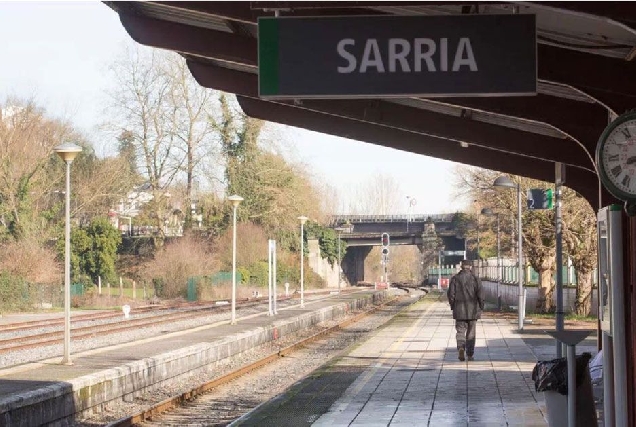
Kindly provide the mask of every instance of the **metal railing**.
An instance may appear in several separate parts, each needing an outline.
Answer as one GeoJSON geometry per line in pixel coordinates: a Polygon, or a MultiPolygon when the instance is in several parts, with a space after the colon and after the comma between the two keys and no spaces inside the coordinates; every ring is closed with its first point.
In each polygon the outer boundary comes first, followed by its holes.
{"type": "Polygon", "coordinates": [[[348,223],[389,222],[425,222],[429,221],[438,222],[450,222],[456,214],[454,213],[443,213],[441,214],[428,214],[396,215],[335,215],[330,218],[330,224],[348,223]]]}
{"type": "MultiPolygon", "coordinates": [[[[498,276],[497,271],[497,266],[475,266],[474,271],[482,280],[497,281],[498,276]]],[[[508,266],[501,266],[501,283],[518,283],[517,279],[518,275],[518,270],[516,266],[512,265],[508,266]]],[[[577,285],[577,278],[574,269],[563,266],[563,285],[577,285]]],[[[525,272],[526,279],[525,280],[526,284],[538,284],[539,280],[539,275],[532,267],[527,266],[525,272]]],[[[441,266],[441,276],[445,278],[451,277],[459,271],[459,266],[448,266],[441,266]]],[[[428,277],[439,277],[439,267],[430,267],[428,270],[428,277]]],[[[593,285],[596,285],[596,274],[592,273],[593,285]]],[[[553,277],[556,277],[556,273],[554,273],[553,277]]]]}

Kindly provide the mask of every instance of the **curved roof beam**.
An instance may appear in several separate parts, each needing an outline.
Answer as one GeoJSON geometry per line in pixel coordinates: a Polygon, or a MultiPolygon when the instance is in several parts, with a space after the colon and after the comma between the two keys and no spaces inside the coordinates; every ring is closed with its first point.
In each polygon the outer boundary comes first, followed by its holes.
{"type": "MultiPolygon", "coordinates": [[[[499,151],[498,156],[489,155],[488,151],[475,147],[463,148],[458,144],[450,144],[446,141],[431,137],[369,124],[331,115],[300,109],[296,107],[238,95],[237,98],[244,112],[250,116],[266,120],[375,144],[395,148],[395,141],[400,141],[402,150],[512,174],[516,174],[550,182],[554,180],[554,166],[552,162],[530,161],[521,161],[519,156],[499,151]]],[[[567,184],[583,196],[596,208],[598,204],[598,180],[596,175],[578,168],[573,168],[568,171],[571,184],[567,184]]]]}
{"type": "MultiPolygon", "coordinates": [[[[302,108],[355,120],[452,141],[461,142],[548,162],[560,162],[594,172],[594,168],[589,163],[584,151],[573,152],[566,140],[504,127],[500,126],[404,106],[385,101],[353,100],[303,100],[298,102],[302,108]],[[509,141],[516,141],[513,146],[509,141]]],[[[258,98],[257,85],[257,75],[235,71],[222,67],[189,60],[188,67],[198,83],[203,86],[234,93],[247,97],[258,98]]],[[[285,105],[290,101],[271,101],[285,105]]]]}
{"type": "MultiPolygon", "coordinates": [[[[236,65],[251,67],[256,71],[256,39],[225,32],[193,27],[182,24],[150,18],[121,11],[120,16],[122,23],[133,39],[143,44],[178,51],[184,53],[205,57],[212,57],[236,65]]],[[[571,106],[543,120],[537,120],[531,115],[543,110],[543,108],[526,108],[525,114],[513,114],[512,117],[528,118],[537,122],[541,121],[561,130],[562,126],[550,122],[573,109],[576,104],[584,104],[570,101],[565,101],[571,106]]],[[[603,128],[589,129],[584,133],[598,135],[603,128]]],[[[564,134],[571,135],[574,140],[578,140],[577,134],[568,129],[564,129],[564,134]]],[[[522,104],[527,106],[533,104],[532,98],[523,98],[522,104]]],[[[590,106],[583,105],[577,109],[591,110],[590,106]]],[[[573,121],[577,123],[581,123],[581,117],[575,117],[573,121]]],[[[469,98],[483,103],[484,98],[469,98]]],[[[479,108],[484,111],[493,111],[487,108],[479,108]]],[[[497,99],[506,102],[506,98],[497,99]]],[[[585,151],[589,159],[589,150],[585,151]]],[[[462,102],[457,105],[467,105],[462,102]]],[[[584,120],[585,124],[590,121],[584,120]]],[[[501,115],[505,113],[498,111],[501,115]]]]}

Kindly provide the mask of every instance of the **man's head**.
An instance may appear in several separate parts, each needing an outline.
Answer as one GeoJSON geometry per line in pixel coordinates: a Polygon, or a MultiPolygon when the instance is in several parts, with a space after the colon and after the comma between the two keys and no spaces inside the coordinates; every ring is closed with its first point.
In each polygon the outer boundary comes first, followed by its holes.
{"type": "Polygon", "coordinates": [[[463,260],[461,263],[461,268],[464,270],[469,270],[471,269],[473,265],[473,261],[469,260],[463,260]]]}

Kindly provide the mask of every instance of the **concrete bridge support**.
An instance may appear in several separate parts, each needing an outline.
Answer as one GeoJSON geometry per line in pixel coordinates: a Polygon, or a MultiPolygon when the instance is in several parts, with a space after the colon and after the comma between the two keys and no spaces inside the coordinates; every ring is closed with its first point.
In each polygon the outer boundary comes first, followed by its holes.
{"type": "Polygon", "coordinates": [[[343,260],[342,266],[344,274],[348,281],[353,285],[360,281],[365,281],[365,274],[364,263],[366,258],[373,248],[370,246],[352,246],[347,248],[346,254],[343,260]]]}

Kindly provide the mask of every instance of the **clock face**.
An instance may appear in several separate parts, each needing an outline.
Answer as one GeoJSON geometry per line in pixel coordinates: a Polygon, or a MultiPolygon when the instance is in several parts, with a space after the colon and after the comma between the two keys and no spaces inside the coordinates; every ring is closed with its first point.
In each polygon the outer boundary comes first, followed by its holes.
{"type": "Polygon", "coordinates": [[[600,141],[600,145],[597,152],[600,172],[604,182],[609,191],[617,197],[624,200],[632,200],[636,199],[636,115],[632,114],[627,120],[622,121],[605,133],[606,137],[600,141]]]}

